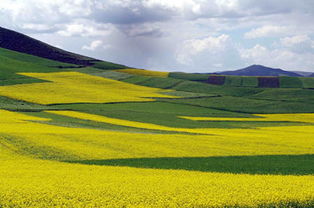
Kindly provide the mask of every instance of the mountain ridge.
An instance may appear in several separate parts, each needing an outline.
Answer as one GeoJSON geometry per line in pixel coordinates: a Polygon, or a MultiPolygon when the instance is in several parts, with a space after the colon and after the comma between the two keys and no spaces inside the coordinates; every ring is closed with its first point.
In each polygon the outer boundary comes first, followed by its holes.
{"type": "Polygon", "coordinates": [[[92,65],[101,61],[96,59],[81,55],[66,51],[50,45],[41,41],[35,39],[23,34],[6,28],[0,27],[0,47],[10,50],[28,54],[48,59],[65,63],[87,66],[92,65]]]}
{"type": "Polygon", "coordinates": [[[307,77],[312,76],[310,75],[314,72],[300,71],[291,71],[293,72],[301,75],[305,77],[307,77]]]}
{"type": "Polygon", "coordinates": [[[248,67],[236,70],[230,71],[226,71],[213,73],[213,74],[224,75],[244,76],[287,76],[298,77],[302,77],[302,75],[294,72],[287,71],[277,68],[273,68],[255,64],[255,65],[248,66],[248,67]]]}

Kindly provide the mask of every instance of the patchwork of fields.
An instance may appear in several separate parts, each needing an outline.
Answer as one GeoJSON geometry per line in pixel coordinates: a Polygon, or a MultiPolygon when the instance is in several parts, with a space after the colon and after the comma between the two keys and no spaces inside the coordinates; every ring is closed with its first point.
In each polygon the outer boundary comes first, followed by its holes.
{"type": "Polygon", "coordinates": [[[32,63],[25,63],[25,71],[15,65],[17,61],[20,65],[29,59],[18,53],[11,54],[7,51],[1,56],[6,73],[0,74],[0,186],[0,208],[20,207],[168,207],[314,207],[314,90],[302,88],[272,88],[268,89],[253,87],[254,80],[239,81],[253,86],[235,86],[233,81],[225,80],[225,86],[216,86],[196,81],[184,74],[170,74],[129,69],[115,70],[107,70],[112,66],[103,64],[98,67],[74,68],[60,67],[58,62],[49,62],[49,68],[41,58],[33,58],[32,63]],[[16,61],[12,62],[12,56],[16,61]]]}
{"type": "MultiPolygon", "coordinates": [[[[58,206],[69,207],[75,203],[75,207],[101,207],[105,206],[112,207],[134,206],[139,207],[187,207],[200,205],[206,207],[229,206],[279,206],[283,207],[295,204],[306,207],[310,206],[314,197],[313,188],[313,146],[311,145],[314,126],[308,125],[300,127],[267,127],[255,129],[231,129],[227,130],[217,129],[176,129],[180,132],[170,134],[141,132],[140,128],[156,129],[154,125],[136,123],[117,119],[113,122],[105,117],[65,111],[48,112],[86,120],[112,123],[119,125],[139,128],[137,133],[92,128],[59,126],[46,123],[50,119],[34,116],[2,110],[1,115],[1,175],[0,202],[3,207],[37,207],[58,206]],[[184,133],[199,133],[192,136],[184,133]]],[[[310,124],[314,122],[313,116],[303,121],[310,124]]],[[[158,130],[176,130],[171,128],[159,126],[158,130]]],[[[282,115],[286,118],[293,117],[282,115]]]]}

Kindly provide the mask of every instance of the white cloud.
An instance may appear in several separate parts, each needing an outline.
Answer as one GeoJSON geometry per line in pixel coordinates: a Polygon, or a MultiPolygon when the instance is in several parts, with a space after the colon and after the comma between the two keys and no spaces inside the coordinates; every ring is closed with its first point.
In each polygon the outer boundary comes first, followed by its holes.
{"type": "Polygon", "coordinates": [[[64,15],[74,17],[72,16],[77,16],[82,17],[91,15],[94,5],[93,1],[85,0],[55,0],[53,1],[58,8],[59,12],[64,15]]]}
{"type": "Polygon", "coordinates": [[[269,37],[284,36],[290,33],[291,29],[289,27],[283,26],[266,25],[252,30],[244,34],[244,37],[248,39],[260,38],[265,37],[269,37]]]}
{"type": "Polygon", "coordinates": [[[241,52],[241,57],[245,59],[252,60],[253,60],[253,62],[259,63],[264,60],[266,56],[270,55],[268,49],[265,47],[258,44],[252,48],[246,49],[242,49],[241,52]]]}
{"type": "Polygon", "coordinates": [[[53,29],[53,27],[48,25],[42,24],[35,24],[29,23],[31,24],[26,23],[21,26],[21,27],[26,30],[29,30],[39,32],[44,32],[49,31],[53,29]]]}
{"type": "Polygon", "coordinates": [[[170,12],[167,14],[173,17],[178,17],[189,20],[193,20],[201,18],[218,18],[222,17],[238,15],[237,9],[239,9],[239,1],[237,0],[191,0],[147,0],[143,1],[145,7],[153,9],[162,9],[170,12]]]}
{"type": "Polygon", "coordinates": [[[101,40],[96,40],[94,41],[93,41],[89,44],[91,45],[85,45],[81,48],[84,50],[96,51],[95,50],[97,49],[103,47],[101,48],[105,48],[109,47],[108,45],[104,46],[103,43],[103,41],[101,40]]]}
{"type": "Polygon", "coordinates": [[[196,66],[202,71],[207,70],[211,70],[223,67],[227,67],[230,63],[234,63],[238,57],[238,53],[229,36],[224,34],[217,36],[209,36],[204,38],[187,40],[184,42],[176,54],[176,59],[178,63],[191,67],[196,66]]]}
{"type": "Polygon", "coordinates": [[[281,37],[280,42],[283,47],[296,53],[304,54],[305,53],[313,53],[314,55],[314,40],[313,40],[307,35],[298,35],[289,37],[282,38],[281,37]]]}
{"type": "Polygon", "coordinates": [[[166,0],[145,0],[147,1],[143,1],[143,3],[144,7],[151,8],[160,8],[174,12],[178,13],[183,12],[188,9],[195,13],[199,13],[201,5],[199,1],[191,0],[170,0],[172,1],[166,0]]]}
{"type": "Polygon", "coordinates": [[[108,35],[112,32],[113,28],[109,25],[105,24],[96,24],[92,22],[84,21],[85,22],[80,22],[67,24],[62,26],[64,28],[59,30],[57,33],[59,35],[67,37],[75,36],[88,37],[92,37],[103,36],[103,37],[108,35]]]}
{"type": "Polygon", "coordinates": [[[307,35],[296,35],[296,36],[281,38],[280,40],[282,45],[286,47],[290,47],[299,46],[301,45],[309,47],[314,49],[314,41],[307,35]]]}
{"type": "Polygon", "coordinates": [[[68,24],[70,25],[66,25],[64,30],[58,31],[57,34],[63,36],[68,36],[66,37],[73,36],[77,36],[75,35],[83,36],[88,29],[86,29],[85,25],[81,24],[68,24]]]}
{"type": "Polygon", "coordinates": [[[225,34],[219,35],[221,36],[215,37],[209,36],[205,38],[199,39],[195,39],[187,40],[183,43],[181,51],[182,52],[184,56],[189,56],[189,57],[205,51],[209,51],[212,53],[218,53],[222,51],[226,48],[226,44],[229,40],[229,36],[225,34]]]}
{"type": "Polygon", "coordinates": [[[285,48],[279,49],[269,49],[258,44],[253,47],[248,49],[241,49],[240,51],[241,57],[245,60],[247,64],[260,64],[268,66],[281,68],[289,70],[298,70],[311,71],[313,68],[314,53],[308,53],[304,54],[296,53],[290,50],[285,48]]]}
{"type": "Polygon", "coordinates": [[[283,45],[287,47],[290,47],[295,45],[298,44],[305,42],[311,41],[309,37],[306,35],[300,35],[296,36],[290,37],[281,38],[280,40],[282,44],[283,45]]]}

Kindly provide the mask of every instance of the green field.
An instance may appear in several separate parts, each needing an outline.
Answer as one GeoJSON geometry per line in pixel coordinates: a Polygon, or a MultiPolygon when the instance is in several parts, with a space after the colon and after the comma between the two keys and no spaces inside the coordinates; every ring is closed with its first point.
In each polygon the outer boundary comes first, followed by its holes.
{"type": "Polygon", "coordinates": [[[314,166],[314,140],[314,83],[312,78],[280,77],[280,88],[258,88],[258,77],[248,77],[226,76],[224,85],[213,85],[206,83],[209,74],[170,73],[168,77],[146,76],[125,73],[115,70],[128,67],[108,62],[99,62],[91,66],[80,66],[53,61],[0,48],[0,169],[0,208],[23,207],[194,207],[204,208],[221,207],[291,208],[298,207],[306,208],[314,207],[314,166]],[[48,77],[52,74],[59,79],[38,79],[33,77],[39,76],[48,77]],[[57,101],[60,97],[73,98],[76,102],[57,101]],[[46,94],[54,95],[54,100],[45,104],[46,94]],[[75,81],[79,79],[78,86],[66,85],[66,81],[75,81]],[[29,95],[8,91],[12,89],[25,90],[29,95]],[[35,90],[38,96],[33,103],[26,98],[33,97],[35,90]],[[118,102],[116,97],[122,97],[118,102]],[[79,97],[88,94],[85,98],[79,97]]]}
{"type": "Polygon", "coordinates": [[[142,168],[169,169],[187,170],[194,171],[211,172],[234,173],[241,174],[245,173],[250,174],[267,174],[290,175],[309,175],[313,174],[312,161],[313,163],[313,155],[298,155],[294,156],[290,155],[275,155],[271,156],[238,156],[216,157],[197,157],[167,158],[150,158],[128,159],[98,160],[66,161],[68,162],[92,165],[111,166],[124,166],[142,168]]]}

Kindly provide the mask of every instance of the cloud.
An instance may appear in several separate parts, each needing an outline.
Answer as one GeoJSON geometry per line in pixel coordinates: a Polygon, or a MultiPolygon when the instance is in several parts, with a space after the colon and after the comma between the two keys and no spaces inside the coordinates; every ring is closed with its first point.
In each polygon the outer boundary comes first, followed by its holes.
{"type": "Polygon", "coordinates": [[[177,61],[182,64],[188,65],[189,64],[193,64],[193,58],[198,55],[205,52],[212,53],[220,53],[224,51],[227,46],[227,42],[229,41],[229,36],[224,34],[217,37],[211,37],[211,36],[201,39],[196,39],[186,40],[182,45],[177,54],[177,61]]]}
{"type": "Polygon", "coordinates": [[[296,70],[313,71],[313,62],[311,61],[314,57],[314,53],[300,54],[286,48],[274,49],[270,49],[258,44],[253,47],[248,49],[244,49],[240,50],[241,57],[245,60],[247,64],[259,64],[291,70],[296,70]]]}
{"type": "Polygon", "coordinates": [[[299,36],[295,36],[282,38],[280,40],[283,46],[290,47],[301,44],[302,43],[310,43],[309,47],[314,47],[313,42],[307,35],[297,35],[299,36]]]}
{"type": "Polygon", "coordinates": [[[314,53],[314,40],[313,40],[307,35],[296,35],[296,36],[281,38],[280,41],[283,47],[289,48],[291,50],[297,53],[314,53]]]}
{"type": "Polygon", "coordinates": [[[93,41],[89,44],[91,45],[85,45],[81,48],[84,50],[87,50],[94,51],[99,48],[101,47],[106,48],[111,46],[108,45],[104,46],[103,43],[103,41],[101,40],[97,40],[93,41]]]}
{"type": "Polygon", "coordinates": [[[72,36],[91,37],[95,37],[100,36],[104,37],[108,35],[112,32],[113,28],[109,25],[102,24],[102,25],[91,23],[87,21],[82,22],[70,23],[65,25],[61,25],[59,31],[55,32],[59,35],[68,37],[72,36]]]}
{"type": "Polygon", "coordinates": [[[265,0],[261,1],[251,0],[108,0],[104,1],[90,0],[56,0],[52,1],[34,0],[0,0],[0,25],[25,33],[53,45],[59,45],[64,49],[101,59],[117,62],[136,67],[183,71],[209,71],[239,68],[249,63],[256,62],[285,67],[306,68],[314,68],[314,64],[312,60],[314,29],[314,1],[308,0],[285,0],[284,4],[281,0],[265,0]]]}
{"type": "Polygon", "coordinates": [[[99,22],[117,24],[138,24],[148,22],[157,22],[169,20],[172,16],[171,13],[167,10],[151,8],[146,7],[145,4],[146,1],[136,0],[110,0],[106,1],[101,1],[95,2],[93,13],[91,16],[95,21],[99,22]]]}
{"type": "Polygon", "coordinates": [[[264,25],[266,26],[264,26],[257,28],[254,29],[244,34],[244,37],[248,39],[260,38],[265,37],[269,37],[284,36],[290,33],[291,29],[291,28],[284,26],[264,25]]]}
{"type": "Polygon", "coordinates": [[[165,35],[157,25],[151,24],[145,24],[141,25],[123,25],[118,27],[123,33],[129,37],[146,37],[159,38],[165,35]]]}
{"type": "Polygon", "coordinates": [[[246,1],[232,0],[142,0],[108,0],[104,1],[86,0],[56,0],[52,1],[32,0],[2,0],[0,4],[0,9],[8,14],[14,20],[33,22],[49,22],[53,23],[76,18],[86,18],[95,20],[96,22],[118,24],[137,24],[141,23],[169,21],[174,18],[188,19],[209,18],[230,18],[250,16],[260,16],[272,14],[281,14],[300,10],[307,11],[314,4],[307,0],[300,0],[298,4],[291,0],[286,0],[284,4],[279,0],[272,1],[268,0],[262,1],[244,0],[246,1]]]}
{"type": "Polygon", "coordinates": [[[258,63],[259,63],[265,59],[265,57],[269,55],[269,52],[267,48],[258,44],[252,48],[246,49],[242,49],[241,52],[241,57],[245,59],[252,60],[253,60],[254,63],[255,61],[258,63]]]}
{"type": "Polygon", "coordinates": [[[44,24],[36,24],[30,23],[26,23],[21,25],[21,28],[26,31],[38,33],[44,33],[53,32],[55,29],[55,27],[44,24]]]}
{"type": "MultiPolygon", "coordinates": [[[[192,14],[201,14],[201,6],[202,6],[200,1],[190,0],[174,0],[170,1],[166,0],[148,0],[143,2],[144,7],[151,9],[157,9],[161,10],[168,11],[168,14],[172,16],[186,16],[187,14],[191,15],[192,14]]],[[[208,5],[211,2],[207,2],[208,5]]]]}
{"type": "Polygon", "coordinates": [[[205,72],[205,71],[214,70],[224,67],[229,67],[231,63],[235,64],[237,57],[239,56],[236,48],[233,44],[231,39],[227,34],[222,34],[218,36],[209,36],[204,38],[187,40],[183,43],[181,48],[177,51],[176,56],[177,62],[188,67],[197,66],[198,69],[205,72]]]}

